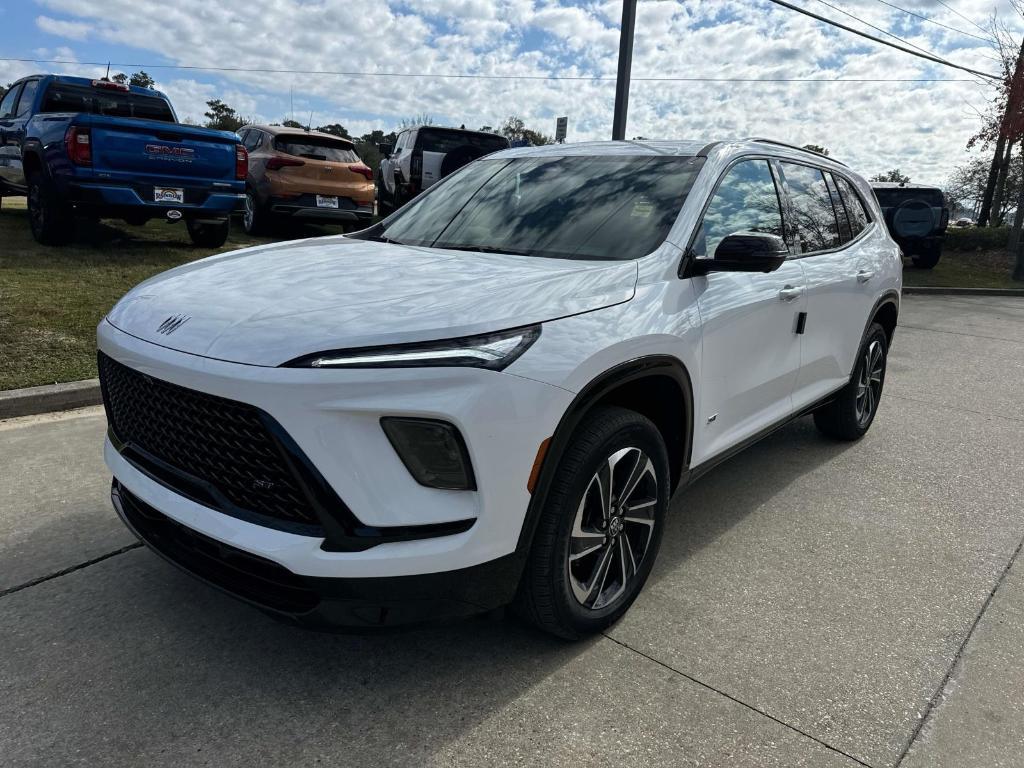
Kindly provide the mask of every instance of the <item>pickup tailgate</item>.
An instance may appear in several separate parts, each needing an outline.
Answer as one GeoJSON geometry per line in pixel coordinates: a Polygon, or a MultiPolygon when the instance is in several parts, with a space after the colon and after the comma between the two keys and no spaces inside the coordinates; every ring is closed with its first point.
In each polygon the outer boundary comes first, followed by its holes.
{"type": "Polygon", "coordinates": [[[207,182],[216,181],[230,182],[235,180],[237,135],[231,133],[174,123],[96,115],[81,115],[75,123],[90,127],[93,171],[113,178],[130,176],[135,179],[162,180],[178,183],[190,180],[207,182]]]}

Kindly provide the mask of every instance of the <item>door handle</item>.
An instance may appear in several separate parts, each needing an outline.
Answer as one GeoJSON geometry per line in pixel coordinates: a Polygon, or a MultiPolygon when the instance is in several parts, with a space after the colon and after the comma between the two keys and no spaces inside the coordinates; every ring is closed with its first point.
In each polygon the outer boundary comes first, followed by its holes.
{"type": "Polygon", "coordinates": [[[856,276],[859,283],[865,283],[872,279],[875,273],[873,271],[865,270],[858,271],[856,276]]]}
{"type": "Polygon", "coordinates": [[[804,289],[801,287],[794,287],[790,285],[787,285],[779,291],[779,297],[781,301],[788,302],[795,300],[802,295],[804,289]]]}

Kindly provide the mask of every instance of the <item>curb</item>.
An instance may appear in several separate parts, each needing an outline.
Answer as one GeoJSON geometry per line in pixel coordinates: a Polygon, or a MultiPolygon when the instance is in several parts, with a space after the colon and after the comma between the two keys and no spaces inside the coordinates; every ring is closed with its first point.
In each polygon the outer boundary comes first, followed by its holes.
{"type": "Polygon", "coordinates": [[[79,381],[0,391],[0,419],[4,419],[32,415],[54,411],[59,411],[101,404],[102,400],[100,387],[98,378],[79,381]]]}
{"type": "Polygon", "coordinates": [[[918,294],[923,295],[935,295],[970,296],[974,295],[987,296],[1002,296],[1006,297],[1019,296],[1024,296],[1024,288],[1011,288],[1007,289],[993,288],[969,288],[922,286],[903,286],[902,291],[904,295],[918,294]]]}

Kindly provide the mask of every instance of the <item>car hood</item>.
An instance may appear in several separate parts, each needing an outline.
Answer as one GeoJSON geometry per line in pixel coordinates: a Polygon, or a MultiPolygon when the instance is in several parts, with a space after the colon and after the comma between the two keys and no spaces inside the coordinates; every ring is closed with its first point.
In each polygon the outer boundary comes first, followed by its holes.
{"type": "Polygon", "coordinates": [[[422,248],[336,236],[269,245],[222,254],[172,269],[136,286],[113,308],[106,320],[125,333],[168,348],[212,358],[251,365],[276,366],[300,356],[328,350],[450,338],[506,329],[586,312],[632,299],[638,275],[635,262],[594,262],[422,248]]]}

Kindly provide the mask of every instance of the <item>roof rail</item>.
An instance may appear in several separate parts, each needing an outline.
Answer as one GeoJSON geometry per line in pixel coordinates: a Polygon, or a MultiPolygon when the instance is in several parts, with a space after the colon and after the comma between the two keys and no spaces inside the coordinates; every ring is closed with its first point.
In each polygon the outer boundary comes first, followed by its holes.
{"type": "Polygon", "coordinates": [[[827,156],[822,155],[818,153],[800,146],[795,145],[772,139],[760,137],[747,137],[746,140],[751,142],[764,143],[792,149],[814,155],[818,157],[825,157],[829,160],[848,168],[846,163],[827,156]]]}

